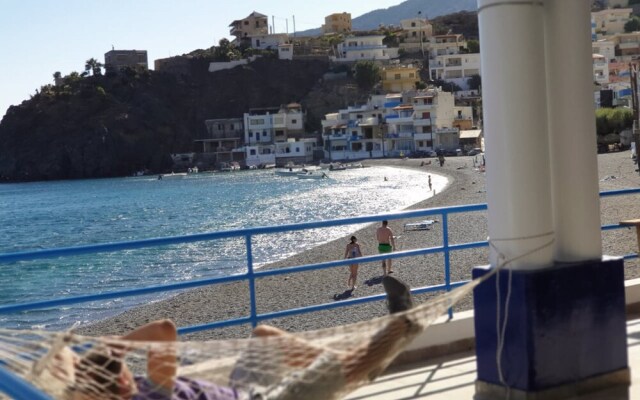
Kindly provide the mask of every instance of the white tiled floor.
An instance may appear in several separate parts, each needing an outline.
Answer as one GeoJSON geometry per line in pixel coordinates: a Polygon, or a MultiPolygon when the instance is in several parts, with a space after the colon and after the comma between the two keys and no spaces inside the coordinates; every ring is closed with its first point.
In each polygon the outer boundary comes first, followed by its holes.
{"type": "MultiPolygon", "coordinates": [[[[419,399],[426,398],[433,400],[472,399],[475,393],[474,383],[476,378],[476,362],[474,353],[466,353],[440,359],[435,359],[423,364],[416,364],[405,366],[402,370],[398,369],[380,377],[374,382],[352,393],[347,399],[352,400],[386,400],[419,399]]],[[[602,392],[580,397],[580,400],[616,400],[620,399],[640,400],[640,316],[627,322],[629,364],[632,376],[632,384],[627,393],[614,392],[602,392]]]]}

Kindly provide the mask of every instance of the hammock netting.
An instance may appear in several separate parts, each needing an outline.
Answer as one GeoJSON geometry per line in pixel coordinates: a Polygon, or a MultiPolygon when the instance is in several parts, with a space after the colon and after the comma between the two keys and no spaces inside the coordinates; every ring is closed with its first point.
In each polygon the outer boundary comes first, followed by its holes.
{"type": "Polygon", "coordinates": [[[377,377],[410,342],[460,299],[472,291],[480,281],[475,280],[409,310],[362,322],[307,332],[267,334],[256,332],[251,338],[202,341],[153,342],[126,340],[116,337],[89,337],[67,332],[0,330],[0,368],[4,368],[55,399],[97,398],[102,399],[139,399],[185,398],[219,399],[338,399],[377,377]],[[149,378],[175,368],[175,378],[167,385],[149,378]],[[131,371],[130,378],[124,371],[131,371]]]}

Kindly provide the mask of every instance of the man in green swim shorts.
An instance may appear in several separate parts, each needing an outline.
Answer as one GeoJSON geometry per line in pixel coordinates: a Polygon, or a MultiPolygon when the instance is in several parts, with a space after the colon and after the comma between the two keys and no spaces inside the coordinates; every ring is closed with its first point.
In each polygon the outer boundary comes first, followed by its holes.
{"type": "MultiPolygon", "coordinates": [[[[382,221],[382,226],[377,229],[376,234],[376,238],[379,244],[378,247],[378,252],[381,254],[387,253],[391,253],[395,247],[395,243],[393,234],[392,230],[388,227],[388,223],[387,219],[382,221]]],[[[391,265],[393,264],[391,259],[382,260],[383,277],[393,272],[391,265]]]]}

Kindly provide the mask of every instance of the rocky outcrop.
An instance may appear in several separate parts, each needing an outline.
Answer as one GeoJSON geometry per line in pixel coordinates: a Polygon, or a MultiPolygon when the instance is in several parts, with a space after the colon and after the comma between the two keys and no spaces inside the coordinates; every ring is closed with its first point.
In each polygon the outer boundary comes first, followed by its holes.
{"type": "MultiPolygon", "coordinates": [[[[328,69],[328,63],[320,61],[290,61],[262,58],[247,65],[214,73],[206,72],[206,63],[193,59],[192,74],[180,77],[159,72],[127,70],[102,76],[65,78],[62,85],[44,87],[30,99],[17,106],[11,106],[0,123],[0,181],[21,181],[125,176],[142,169],[159,172],[171,169],[170,153],[194,152],[194,139],[205,137],[204,119],[239,117],[250,108],[274,106],[291,102],[305,103],[306,97],[315,90],[324,91],[321,78],[328,69]]],[[[318,131],[323,108],[310,112],[307,129],[318,131]]],[[[344,99],[338,97],[336,106],[333,101],[326,104],[324,109],[334,111],[344,105],[344,99]]]]}

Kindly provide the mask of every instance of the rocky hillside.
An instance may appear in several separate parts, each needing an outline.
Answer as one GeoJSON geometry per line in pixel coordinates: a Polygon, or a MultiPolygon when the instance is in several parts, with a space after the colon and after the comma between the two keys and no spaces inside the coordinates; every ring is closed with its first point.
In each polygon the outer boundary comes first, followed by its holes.
{"type": "Polygon", "coordinates": [[[318,130],[321,114],[344,106],[345,99],[336,88],[318,86],[322,76],[328,69],[328,63],[320,61],[286,61],[264,58],[245,66],[209,74],[204,66],[194,60],[192,76],[177,78],[172,75],[155,72],[126,70],[119,73],[85,77],[73,76],[65,77],[62,85],[44,87],[30,99],[17,106],[10,107],[0,124],[0,181],[21,181],[125,176],[145,167],[155,172],[170,170],[171,165],[170,153],[194,151],[194,139],[205,137],[204,120],[210,118],[241,117],[249,108],[275,106],[291,102],[300,102],[304,105],[309,96],[316,104],[314,114],[309,115],[309,131],[318,130]],[[314,90],[328,92],[323,101],[313,96],[314,90]]]}

